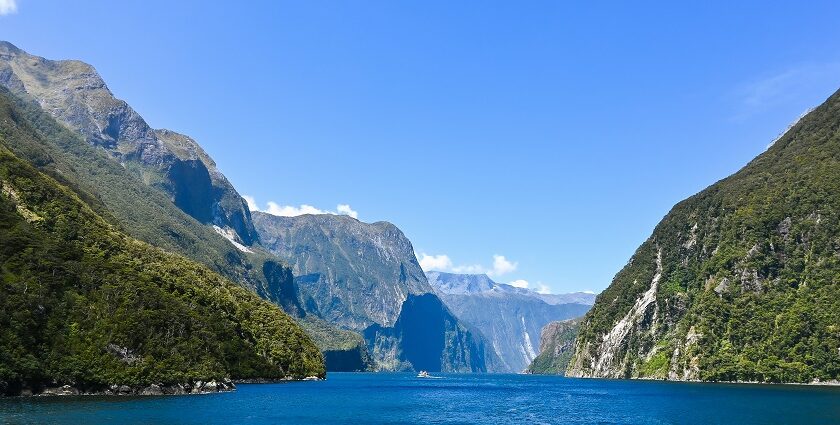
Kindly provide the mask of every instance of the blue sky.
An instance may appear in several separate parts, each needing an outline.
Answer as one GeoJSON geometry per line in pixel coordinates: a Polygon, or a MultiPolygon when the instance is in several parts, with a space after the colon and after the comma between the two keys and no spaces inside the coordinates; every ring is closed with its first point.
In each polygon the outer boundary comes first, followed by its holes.
{"type": "Polygon", "coordinates": [[[307,204],[321,210],[355,212],[362,221],[388,220],[400,226],[429,264],[454,270],[490,271],[499,282],[523,281],[558,292],[603,289],[673,204],[733,172],[761,152],[792,120],[840,88],[840,4],[833,2],[705,2],[694,4],[631,2],[344,1],[256,2],[128,2],[0,0],[0,37],[34,54],[53,59],[76,58],[94,64],[117,96],[129,102],[153,127],[177,130],[198,139],[241,193],[254,198],[260,208],[288,212],[307,204]]]}

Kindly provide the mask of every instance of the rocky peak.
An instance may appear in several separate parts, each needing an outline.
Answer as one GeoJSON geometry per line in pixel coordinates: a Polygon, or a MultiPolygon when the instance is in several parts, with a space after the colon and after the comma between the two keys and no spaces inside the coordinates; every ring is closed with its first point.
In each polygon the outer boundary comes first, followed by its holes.
{"type": "Polygon", "coordinates": [[[76,60],[50,60],[28,54],[7,42],[0,42],[0,83],[17,96],[34,102],[60,122],[78,133],[91,144],[101,148],[136,174],[144,181],[166,192],[180,208],[201,222],[233,230],[242,244],[250,245],[257,239],[246,204],[203,149],[192,138],[167,130],[153,130],[140,115],[124,101],[116,98],[92,65],[76,60]]]}

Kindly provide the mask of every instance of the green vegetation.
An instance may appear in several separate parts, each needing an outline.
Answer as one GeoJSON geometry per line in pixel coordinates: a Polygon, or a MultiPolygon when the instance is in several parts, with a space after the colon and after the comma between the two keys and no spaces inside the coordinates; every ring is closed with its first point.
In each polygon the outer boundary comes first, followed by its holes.
{"type": "Polygon", "coordinates": [[[196,263],[128,237],[100,217],[72,191],[38,171],[4,147],[19,142],[3,133],[0,137],[0,315],[0,387],[4,392],[25,386],[35,387],[52,382],[91,389],[117,384],[177,383],[192,380],[324,376],[323,357],[307,335],[280,309],[196,263]]]}
{"type": "MultiPolygon", "coordinates": [[[[614,367],[623,377],[659,377],[663,368],[668,368],[673,355],[677,376],[716,381],[804,382],[840,378],[840,187],[840,91],[797,124],[766,151],[741,170],[675,206],[597,300],[580,332],[577,359],[595,359],[598,338],[610,330],[630,309],[640,295],[649,288],[656,269],[657,251],[662,252],[662,276],[655,300],[656,317],[650,320],[642,318],[623,343],[614,367]],[[671,347],[669,352],[659,351],[648,361],[642,360],[658,345],[671,347]]],[[[585,361],[577,367],[588,367],[585,361]]]]}
{"type": "Polygon", "coordinates": [[[641,371],[642,376],[653,378],[666,378],[670,359],[669,355],[669,351],[661,350],[655,352],[651,357],[642,364],[641,371]]]}
{"type": "MultiPolygon", "coordinates": [[[[243,253],[209,227],[202,224],[176,207],[170,199],[151,182],[143,182],[139,177],[143,172],[128,170],[109,157],[107,153],[88,144],[79,136],[58,123],[37,105],[15,97],[6,89],[0,86],[0,136],[11,142],[7,145],[18,157],[29,162],[41,171],[73,190],[104,219],[128,235],[168,251],[178,253],[203,264],[234,282],[239,283],[266,299],[284,308],[287,313],[297,316],[303,316],[290,269],[277,257],[253,246],[253,253],[243,253]]],[[[320,334],[330,333],[330,325],[323,325],[320,334]]],[[[126,168],[137,167],[135,162],[126,162],[126,168]]],[[[342,331],[332,327],[332,332],[343,336],[342,331]]]]}

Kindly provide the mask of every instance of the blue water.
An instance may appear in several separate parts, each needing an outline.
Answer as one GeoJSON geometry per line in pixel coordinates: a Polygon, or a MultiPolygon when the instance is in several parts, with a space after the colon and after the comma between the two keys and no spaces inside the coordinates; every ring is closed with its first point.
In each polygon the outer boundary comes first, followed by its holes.
{"type": "Polygon", "coordinates": [[[701,424],[840,424],[840,388],[797,386],[672,383],[645,381],[592,380],[520,375],[441,375],[445,379],[418,379],[412,374],[352,374],[332,373],[325,382],[299,382],[279,384],[240,385],[236,392],[219,394],[153,397],[33,397],[0,400],[0,423],[119,424],[247,424],[252,425],[282,423],[479,423],[502,424],[506,423],[701,424]]]}

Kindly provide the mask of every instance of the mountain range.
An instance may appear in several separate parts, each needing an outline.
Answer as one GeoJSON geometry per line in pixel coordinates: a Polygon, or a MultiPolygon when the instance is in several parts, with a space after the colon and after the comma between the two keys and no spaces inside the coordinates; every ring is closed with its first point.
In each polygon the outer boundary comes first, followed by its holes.
{"type": "MultiPolygon", "coordinates": [[[[358,255],[332,265],[332,260],[343,258],[340,239],[322,239],[313,245],[306,242],[307,228],[301,231],[302,238],[293,240],[292,252],[302,246],[315,247],[318,256],[289,256],[269,231],[263,247],[247,204],[195,140],[173,131],[153,128],[125,102],[116,98],[92,66],[75,60],[52,61],[29,54],[6,42],[0,42],[0,84],[9,91],[17,113],[25,117],[42,136],[33,144],[10,143],[16,154],[95,200],[94,209],[132,236],[166,250],[178,253],[207,266],[279,306],[295,318],[320,347],[330,369],[349,370],[411,368],[413,363],[401,344],[412,344],[416,355],[440,357],[440,370],[484,371],[493,360],[492,350],[485,354],[481,333],[472,333],[439,302],[428,303],[428,295],[436,299],[417,263],[409,244],[396,227],[382,222],[345,229],[352,232],[369,229],[366,233],[344,235],[345,240],[402,255],[398,264],[387,254],[362,264],[358,255]],[[439,322],[435,344],[411,343],[414,337],[427,341],[432,336],[400,328],[418,314],[403,310],[405,306],[422,308],[439,322]],[[446,338],[442,351],[421,352],[446,338]],[[354,275],[363,268],[374,271],[360,278],[354,275]],[[367,289],[373,290],[377,298],[367,301],[367,289]],[[345,281],[355,285],[341,289],[345,281]],[[364,340],[362,332],[374,339],[364,340]],[[312,280],[321,273],[325,278],[312,280]]],[[[334,217],[307,217],[296,220],[320,222],[334,217]]],[[[339,233],[343,230],[338,221],[326,223],[339,233]]]]}
{"type": "Polygon", "coordinates": [[[496,283],[485,274],[459,274],[431,271],[426,274],[429,282],[443,301],[456,316],[482,333],[486,338],[502,362],[498,371],[513,372],[523,372],[538,354],[542,328],[551,322],[580,317],[588,311],[595,298],[594,294],[581,293],[565,294],[542,294],[526,288],[520,288],[505,284],[496,283]]]}

